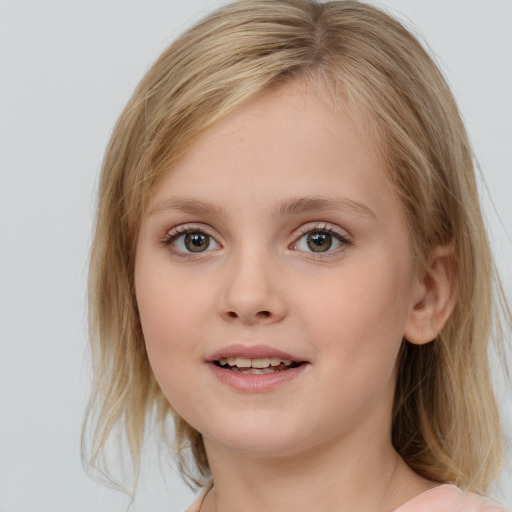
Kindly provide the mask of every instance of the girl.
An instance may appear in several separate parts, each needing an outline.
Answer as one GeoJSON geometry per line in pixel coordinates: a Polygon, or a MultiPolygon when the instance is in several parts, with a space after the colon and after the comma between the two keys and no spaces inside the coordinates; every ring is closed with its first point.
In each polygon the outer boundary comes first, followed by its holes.
{"type": "Polygon", "coordinates": [[[91,331],[97,377],[88,421],[96,423],[90,464],[101,467],[105,445],[114,427],[122,423],[136,468],[149,419],[162,426],[171,415],[175,420],[176,454],[183,477],[205,488],[189,512],[267,511],[503,511],[483,496],[501,468],[503,441],[486,355],[496,306],[493,291],[494,271],[475,186],[471,150],[455,102],[438,69],[414,37],[390,16],[364,3],[349,1],[319,3],[309,0],[241,0],[220,9],[184,34],[164,53],[140,83],[114,130],[104,161],[90,271],[91,331]]]}

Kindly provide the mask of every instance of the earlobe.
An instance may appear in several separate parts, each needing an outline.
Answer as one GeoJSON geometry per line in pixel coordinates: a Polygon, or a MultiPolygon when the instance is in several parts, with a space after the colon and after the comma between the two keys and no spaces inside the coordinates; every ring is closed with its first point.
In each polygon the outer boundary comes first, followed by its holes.
{"type": "Polygon", "coordinates": [[[404,332],[404,338],[412,344],[424,344],[434,340],[446,324],[455,306],[457,294],[456,277],[456,260],[453,248],[449,247],[437,247],[431,253],[427,266],[419,271],[412,295],[411,308],[404,332]]]}

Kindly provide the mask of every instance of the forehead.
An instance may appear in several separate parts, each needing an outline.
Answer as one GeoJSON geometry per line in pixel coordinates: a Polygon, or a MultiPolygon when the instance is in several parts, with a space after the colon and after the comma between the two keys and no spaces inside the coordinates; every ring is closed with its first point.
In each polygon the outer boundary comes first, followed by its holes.
{"type": "Polygon", "coordinates": [[[221,197],[223,192],[239,198],[260,191],[262,201],[272,198],[276,192],[304,195],[323,195],[334,185],[342,185],[337,191],[338,195],[346,190],[357,196],[357,186],[370,187],[377,181],[387,188],[384,165],[378,145],[363,121],[342,97],[333,102],[330,92],[302,81],[291,81],[266,90],[246,102],[201,136],[188,153],[176,164],[164,172],[157,184],[150,202],[150,210],[175,188],[187,196],[200,194],[207,191],[207,195],[221,197]]]}

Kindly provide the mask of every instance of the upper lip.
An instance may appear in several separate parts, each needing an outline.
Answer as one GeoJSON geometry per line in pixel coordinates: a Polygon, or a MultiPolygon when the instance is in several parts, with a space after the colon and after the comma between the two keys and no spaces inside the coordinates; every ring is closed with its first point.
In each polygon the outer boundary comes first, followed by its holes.
{"type": "Polygon", "coordinates": [[[271,358],[280,358],[284,360],[289,360],[295,362],[305,362],[305,360],[299,356],[288,353],[271,346],[260,344],[256,345],[234,344],[226,346],[208,356],[207,361],[210,362],[217,361],[222,358],[235,357],[240,357],[252,359],[271,358]]]}

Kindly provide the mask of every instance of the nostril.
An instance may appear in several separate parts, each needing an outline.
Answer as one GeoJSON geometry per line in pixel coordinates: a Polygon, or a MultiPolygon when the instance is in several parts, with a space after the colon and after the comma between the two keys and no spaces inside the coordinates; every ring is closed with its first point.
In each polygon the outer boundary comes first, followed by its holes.
{"type": "MultiPolygon", "coordinates": [[[[255,315],[258,317],[270,318],[271,314],[269,311],[263,310],[264,311],[260,311],[255,315]]],[[[230,311],[226,314],[231,318],[238,318],[239,316],[236,312],[232,311],[230,311]]]]}

